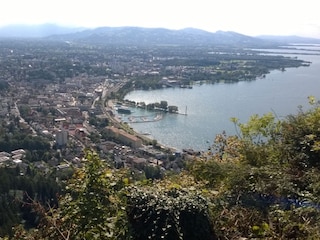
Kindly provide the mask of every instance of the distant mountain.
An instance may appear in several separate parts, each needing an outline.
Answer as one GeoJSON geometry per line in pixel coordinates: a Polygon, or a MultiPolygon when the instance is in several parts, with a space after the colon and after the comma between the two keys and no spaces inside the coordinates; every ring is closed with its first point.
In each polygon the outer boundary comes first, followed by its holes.
{"type": "Polygon", "coordinates": [[[190,28],[179,30],[172,30],[161,28],[123,27],[102,27],[94,29],[90,29],[75,33],[62,35],[50,36],[49,39],[96,44],[113,44],[148,45],[229,45],[241,47],[248,46],[252,46],[271,45],[270,41],[260,39],[248,36],[233,32],[228,32],[220,31],[213,33],[198,29],[190,28]]]}
{"type": "Polygon", "coordinates": [[[304,44],[320,44],[320,39],[315,38],[311,38],[296,36],[277,36],[263,35],[261,36],[257,36],[257,38],[265,40],[267,40],[280,43],[289,44],[299,43],[304,44]]]}
{"type": "Polygon", "coordinates": [[[0,38],[44,38],[49,40],[64,41],[93,44],[104,44],[143,45],[199,45],[232,46],[233,48],[254,47],[272,47],[283,44],[294,43],[320,43],[320,39],[307,38],[295,36],[268,36],[268,35],[253,37],[230,31],[218,31],[214,33],[194,28],[187,28],[179,30],[173,30],[162,28],[123,27],[101,27],[93,29],[81,28],[73,28],[60,26],[53,24],[43,24],[41,25],[13,25],[0,27],[0,38]]]}
{"type": "Polygon", "coordinates": [[[0,27],[0,37],[3,38],[40,38],[49,36],[54,35],[66,34],[73,33],[84,30],[86,28],[75,28],[59,26],[54,24],[29,25],[25,25],[21,24],[22,25],[10,25],[2,27],[0,27]]]}

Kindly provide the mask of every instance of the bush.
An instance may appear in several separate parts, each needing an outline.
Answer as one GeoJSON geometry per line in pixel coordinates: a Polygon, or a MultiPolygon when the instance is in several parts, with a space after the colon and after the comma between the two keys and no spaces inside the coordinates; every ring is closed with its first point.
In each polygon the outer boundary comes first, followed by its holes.
{"type": "Polygon", "coordinates": [[[200,195],[198,191],[181,188],[177,185],[170,188],[158,186],[157,184],[153,186],[137,187],[130,187],[129,189],[127,213],[129,222],[133,233],[133,239],[137,240],[154,239],[162,239],[173,240],[180,239],[193,240],[197,239],[208,240],[212,240],[217,239],[213,231],[208,209],[208,200],[200,195]]]}

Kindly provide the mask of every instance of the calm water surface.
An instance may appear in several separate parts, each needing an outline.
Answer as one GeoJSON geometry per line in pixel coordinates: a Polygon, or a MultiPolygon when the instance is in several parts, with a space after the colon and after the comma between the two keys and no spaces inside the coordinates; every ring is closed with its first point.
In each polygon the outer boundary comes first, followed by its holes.
{"type": "MultiPolygon", "coordinates": [[[[193,89],[171,88],[148,91],[134,91],[128,94],[125,98],[133,101],[149,103],[159,102],[163,100],[167,101],[169,105],[175,105],[179,107],[179,112],[184,113],[187,107],[187,115],[165,114],[162,120],[154,122],[140,123],[129,123],[134,130],[141,133],[149,133],[150,137],[165,145],[177,148],[179,150],[186,148],[192,148],[196,150],[206,150],[213,142],[215,135],[225,131],[229,135],[236,134],[235,128],[229,118],[234,117],[239,118],[241,122],[246,122],[252,114],[257,114],[261,115],[270,112],[274,112],[280,119],[290,114],[295,114],[298,110],[298,106],[302,106],[305,109],[309,108],[307,96],[313,95],[320,99],[320,55],[291,55],[289,56],[296,56],[302,60],[311,61],[312,63],[309,67],[289,68],[285,72],[277,71],[273,71],[264,78],[253,81],[246,81],[230,84],[221,83],[217,84],[212,84],[194,85],[193,89]]],[[[152,116],[152,113],[139,109],[135,109],[131,116],[152,116]]],[[[320,50],[319,48],[313,46],[312,50],[320,50]]],[[[306,53],[304,50],[299,53],[306,53]]],[[[294,49],[294,53],[299,52],[294,49]]],[[[283,54],[283,50],[278,52],[283,54]]]]}

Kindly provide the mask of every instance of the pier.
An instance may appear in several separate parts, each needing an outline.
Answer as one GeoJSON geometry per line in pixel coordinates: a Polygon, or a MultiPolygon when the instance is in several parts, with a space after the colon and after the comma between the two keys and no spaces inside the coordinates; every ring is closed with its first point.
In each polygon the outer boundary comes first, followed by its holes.
{"type": "Polygon", "coordinates": [[[185,112],[184,113],[180,112],[176,112],[178,113],[176,114],[183,115],[187,116],[187,107],[186,105],[185,112]]]}
{"type": "Polygon", "coordinates": [[[132,116],[128,117],[128,122],[131,123],[138,123],[155,122],[160,120],[164,117],[163,116],[162,114],[157,114],[157,115],[153,117],[154,116],[132,116]]]}

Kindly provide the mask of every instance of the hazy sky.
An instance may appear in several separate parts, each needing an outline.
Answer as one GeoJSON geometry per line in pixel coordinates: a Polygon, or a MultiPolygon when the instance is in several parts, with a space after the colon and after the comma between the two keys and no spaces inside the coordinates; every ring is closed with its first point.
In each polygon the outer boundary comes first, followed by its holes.
{"type": "Polygon", "coordinates": [[[188,27],[192,27],[214,32],[218,30],[231,31],[235,31],[243,34],[255,36],[261,34],[284,35],[299,35],[320,38],[320,25],[319,0],[313,0],[201,0],[90,0],[1,0],[0,5],[0,26],[11,24],[21,24],[56,23],[71,26],[98,27],[99,26],[131,26],[154,27],[162,27],[172,29],[180,29],[188,27]]]}

